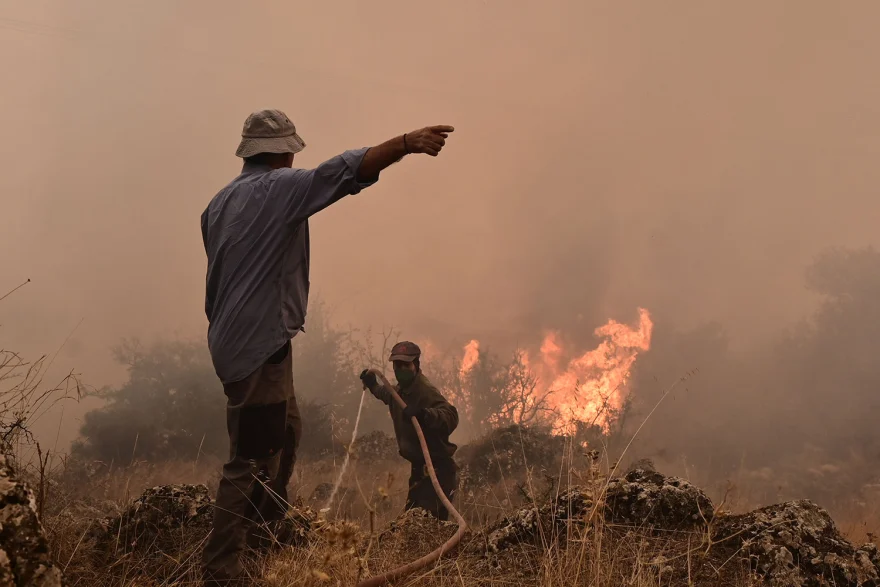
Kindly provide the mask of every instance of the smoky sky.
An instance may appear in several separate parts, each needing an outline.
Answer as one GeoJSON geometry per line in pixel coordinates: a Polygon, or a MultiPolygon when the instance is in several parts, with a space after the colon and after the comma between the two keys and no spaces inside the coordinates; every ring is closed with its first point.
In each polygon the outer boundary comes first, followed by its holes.
{"type": "MultiPolygon", "coordinates": [[[[477,336],[501,345],[533,340],[552,327],[587,345],[593,329],[610,318],[633,323],[640,305],[667,323],[689,327],[711,320],[723,323],[734,345],[745,347],[809,312],[814,301],[803,288],[803,269],[826,246],[876,244],[880,101],[876,24],[880,8],[875,2],[639,2],[451,0],[429,4],[389,0],[374,2],[136,2],[36,0],[0,3],[0,58],[4,75],[0,112],[2,288],[5,292],[29,277],[33,282],[0,304],[1,345],[34,356],[63,348],[52,367],[56,375],[74,367],[93,385],[115,383],[123,374],[109,350],[122,337],[205,337],[203,298],[205,260],[198,219],[207,202],[241,167],[233,154],[244,117],[259,108],[280,108],[291,116],[308,145],[295,164],[309,167],[347,148],[367,146],[427,124],[453,124],[456,128],[440,158],[411,157],[384,172],[379,184],[322,212],[312,219],[312,288],[331,304],[339,320],[359,326],[395,325],[412,338],[429,337],[454,346],[477,336]]],[[[73,408],[63,435],[75,435],[73,408]]]]}

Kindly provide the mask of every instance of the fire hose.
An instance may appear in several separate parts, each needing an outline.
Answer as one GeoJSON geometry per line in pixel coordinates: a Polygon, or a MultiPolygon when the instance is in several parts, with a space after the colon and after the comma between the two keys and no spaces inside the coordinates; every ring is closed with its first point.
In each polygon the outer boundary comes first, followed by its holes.
{"type": "MultiPolygon", "coordinates": [[[[449,500],[440,485],[435,472],[424,435],[416,417],[412,417],[411,421],[418,437],[428,473],[435,491],[444,506],[454,517],[458,525],[456,533],[440,547],[428,554],[416,560],[378,576],[363,580],[355,587],[377,587],[385,585],[391,581],[419,570],[436,561],[460,543],[467,526],[466,522],[449,500]]],[[[394,401],[403,409],[407,407],[405,403],[380,371],[373,369],[371,371],[379,378],[387,390],[389,390],[394,401]]]]}
{"type": "Polygon", "coordinates": [[[363,407],[366,394],[366,388],[364,388],[358,409],[357,415],[352,433],[352,438],[340,471],[334,484],[330,495],[325,506],[321,511],[324,512],[329,512],[335,497],[339,489],[349,463],[351,454],[351,450],[356,440],[363,407]]]}

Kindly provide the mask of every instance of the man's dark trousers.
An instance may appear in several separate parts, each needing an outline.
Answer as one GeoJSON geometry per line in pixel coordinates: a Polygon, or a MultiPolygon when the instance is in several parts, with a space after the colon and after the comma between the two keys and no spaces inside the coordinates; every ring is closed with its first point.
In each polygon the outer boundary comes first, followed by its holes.
{"type": "MultiPolygon", "coordinates": [[[[448,520],[449,514],[436,492],[429,476],[424,462],[417,462],[412,464],[409,486],[405,509],[422,508],[441,520],[448,520]]],[[[444,493],[451,503],[454,503],[454,498],[458,488],[458,467],[452,458],[436,459],[431,459],[439,483],[444,493]]]]}
{"type": "Polygon", "coordinates": [[[227,425],[230,441],[230,460],[224,465],[215,503],[213,529],[202,554],[206,577],[222,582],[240,577],[243,571],[241,557],[248,542],[254,542],[258,524],[271,524],[283,519],[287,511],[287,488],[296,459],[296,451],[301,435],[301,421],[293,387],[291,345],[289,341],[253,373],[243,380],[223,385],[227,399],[227,425]]]}

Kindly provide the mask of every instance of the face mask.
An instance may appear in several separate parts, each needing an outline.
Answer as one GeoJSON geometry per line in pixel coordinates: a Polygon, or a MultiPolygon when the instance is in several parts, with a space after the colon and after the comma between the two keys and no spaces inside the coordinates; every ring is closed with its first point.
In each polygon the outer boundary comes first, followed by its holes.
{"type": "Polygon", "coordinates": [[[416,373],[412,371],[408,370],[394,370],[395,376],[399,384],[403,387],[407,386],[415,379],[416,373]]]}

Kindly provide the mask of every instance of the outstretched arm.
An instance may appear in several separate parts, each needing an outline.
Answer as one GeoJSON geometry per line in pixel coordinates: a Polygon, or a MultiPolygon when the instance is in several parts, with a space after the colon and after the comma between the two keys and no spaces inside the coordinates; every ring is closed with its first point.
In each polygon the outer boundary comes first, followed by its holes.
{"type": "Polygon", "coordinates": [[[398,136],[367,150],[357,171],[357,180],[361,182],[368,182],[377,180],[381,171],[398,161],[408,154],[419,153],[437,156],[444,145],[449,133],[454,131],[453,126],[443,125],[437,125],[424,128],[398,136]]]}
{"type": "Polygon", "coordinates": [[[423,128],[394,138],[374,147],[347,151],[324,162],[314,169],[285,169],[280,172],[277,179],[281,188],[278,192],[284,195],[282,206],[284,215],[291,225],[297,225],[347,195],[359,193],[362,189],[378,181],[380,172],[407,154],[420,153],[436,156],[440,151],[453,127],[444,125],[423,128]]]}

